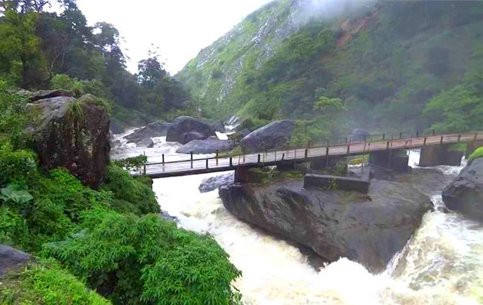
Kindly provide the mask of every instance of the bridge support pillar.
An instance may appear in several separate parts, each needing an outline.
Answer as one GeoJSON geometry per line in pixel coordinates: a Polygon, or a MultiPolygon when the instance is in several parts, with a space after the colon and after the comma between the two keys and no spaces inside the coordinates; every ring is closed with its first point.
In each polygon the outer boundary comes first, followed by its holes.
{"type": "Polygon", "coordinates": [[[376,151],[370,152],[369,157],[369,165],[372,165],[393,170],[397,172],[402,172],[406,173],[410,171],[410,167],[408,166],[409,158],[407,155],[406,150],[401,149],[399,150],[390,150],[376,151]]]}
{"type": "Polygon", "coordinates": [[[237,167],[235,171],[235,175],[234,180],[235,183],[249,183],[251,179],[250,178],[249,168],[247,167],[237,167]]]}
{"type": "Polygon", "coordinates": [[[420,158],[419,162],[419,166],[424,167],[443,165],[454,166],[460,166],[462,158],[464,154],[463,152],[451,149],[451,145],[446,145],[437,145],[425,146],[421,148],[420,158]]]}
{"type": "Polygon", "coordinates": [[[467,143],[467,147],[465,157],[468,158],[477,148],[482,147],[483,147],[483,140],[479,140],[475,141],[467,143]]]}

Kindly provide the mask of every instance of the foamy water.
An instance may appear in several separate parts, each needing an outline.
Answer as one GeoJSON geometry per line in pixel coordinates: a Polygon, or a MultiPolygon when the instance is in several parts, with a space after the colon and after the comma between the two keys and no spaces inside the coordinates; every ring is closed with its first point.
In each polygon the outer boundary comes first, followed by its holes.
{"type": "MultiPolygon", "coordinates": [[[[210,233],[228,253],[232,262],[244,275],[233,284],[242,292],[244,305],[260,305],[373,304],[393,304],[416,305],[423,304],[446,305],[455,304],[470,305],[483,303],[483,228],[475,223],[453,213],[431,212],[425,215],[421,227],[408,243],[404,250],[395,257],[384,273],[376,275],[371,274],[361,265],[344,258],[327,265],[318,272],[309,265],[307,259],[297,248],[254,229],[233,217],[223,206],[217,191],[201,194],[197,188],[203,179],[217,174],[201,175],[159,179],[155,180],[153,187],[163,210],[178,218],[180,226],[201,233],[210,233]]],[[[153,149],[142,149],[150,159],[161,151],[174,158],[186,158],[174,153],[178,146],[161,140],[153,149]]],[[[462,167],[437,167],[447,175],[455,175],[462,167]]],[[[410,151],[410,165],[415,166],[419,159],[419,151],[410,151]]],[[[434,190],[433,202],[437,206],[443,206],[440,194],[441,190],[434,190]]],[[[123,155],[136,155],[139,151],[130,149],[123,155]]]]}

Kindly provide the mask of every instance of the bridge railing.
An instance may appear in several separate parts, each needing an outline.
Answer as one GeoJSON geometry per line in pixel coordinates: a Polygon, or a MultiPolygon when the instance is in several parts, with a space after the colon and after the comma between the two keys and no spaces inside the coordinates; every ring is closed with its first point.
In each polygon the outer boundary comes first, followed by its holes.
{"type": "Polygon", "coordinates": [[[212,167],[223,167],[236,168],[237,166],[253,164],[268,165],[283,161],[300,160],[331,155],[335,150],[340,155],[344,155],[344,150],[349,156],[354,145],[363,145],[363,149],[362,153],[369,153],[376,142],[380,146],[385,143],[385,149],[392,149],[393,143],[408,139],[402,148],[412,148],[413,145],[412,140],[417,139],[423,141],[417,145],[421,146],[434,144],[457,143],[463,140],[467,141],[472,140],[483,140],[483,132],[473,132],[469,133],[437,135],[434,130],[424,132],[414,131],[395,132],[385,133],[361,137],[356,142],[349,137],[342,137],[313,144],[309,142],[305,147],[291,147],[287,144],[285,148],[272,149],[254,153],[230,154],[226,156],[221,156],[217,153],[210,157],[196,158],[193,153],[189,154],[189,158],[181,160],[166,160],[163,153],[161,162],[146,163],[143,168],[143,174],[146,175],[149,168],[162,166],[158,169],[163,172],[167,171],[176,171],[176,165],[183,164],[189,164],[186,170],[204,169],[208,169],[212,167]],[[168,166],[175,166],[172,170],[167,169],[168,166]],[[431,142],[426,143],[429,137],[431,142]]]}

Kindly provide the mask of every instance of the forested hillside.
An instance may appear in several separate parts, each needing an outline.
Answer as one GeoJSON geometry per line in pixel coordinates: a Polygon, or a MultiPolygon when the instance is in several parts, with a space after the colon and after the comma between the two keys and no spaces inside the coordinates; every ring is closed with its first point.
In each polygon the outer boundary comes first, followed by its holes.
{"type": "Polygon", "coordinates": [[[327,1],[327,5],[317,10],[310,6],[315,1],[293,0],[280,0],[271,3],[249,16],[229,33],[204,50],[177,75],[178,79],[188,87],[207,116],[222,117],[234,114],[260,122],[282,118],[302,119],[321,129],[327,128],[347,130],[358,126],[374,130],[401,129],[410,130],[432,128],[442,131],[462,131],[483,128],[483,52],[483,1],[327,1]]]}
{"type": "Polygon", "coordinates": [[[121,43],[121,35],[115,27],[105,22],[99,22],[92,26],[88,25],[85,17],[76,4],[75,0],[31,0],[27,1],[0,1],[0,78],[8,82],[9,86],[14,86],[25,89],[67,89],[81,93],[91,93],[111,101],[114,107],[114,116],[121,120],[133,122],[143,118],[146,120],[173,115],[180,109],[189,108],[189,96],[175,80],[165,71],[162,63],[158,60],[157,55],[146,50],[147,58],[139,63],[139,71],[134,75],[126,70],[126,57],[123,53],[121,43]]]}

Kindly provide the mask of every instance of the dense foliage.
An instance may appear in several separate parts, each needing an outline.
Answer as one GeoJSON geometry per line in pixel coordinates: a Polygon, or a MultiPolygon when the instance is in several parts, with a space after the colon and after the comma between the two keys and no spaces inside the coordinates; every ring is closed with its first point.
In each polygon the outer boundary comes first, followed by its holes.
{"type": "Polygon", "coordinates": [[[43,0],[41,1],[0,1],[0,79],[5,79],[11,84],[26,89],[43,89],[49,87],[57,89],[69,89],[77,92],[90,93],[114,102],[114,114],[122,121],[130,121],[140,118],[158,118],[190,107],[190,97],[180,85],[164,69],[163,64],[159,62],[157,54],[149,53],[148,58],[139,62],[139,72],[134,75],[126,70],[126,58],[122,51],[119,31],[110,24],[103,22],[97,23],[93,26],[88,26],[85,17],[76,4],[75,0],[60,0],[61,10],[55,13],[46,11],[56,1],[43,0]]]}
{"type": "Polygon", "coordinates": [[[56,263],[52,261],[42,261],[42,265],[31,265],[25,270],[17,274],[11,274],[2,280],[2,289],[0,289],[0,304],[45,305],[68,305],[72,304],[87,305],[109,305],[111,303],[86,287],[84,284],[71,274],[64,270],[56,263]]]}
{"type": "MultiPolygon", "coordinates": [[[[303,18],[303,0],[280,0],[266,6],[249,16],[229,33],[204,50],[183,69],[177,76],[193,93],[206,116],[222,117],[237,113],[243,118],[270,120],[284,118],[315,120],[325,112],[313,112],[313,104],[322,97],[343,99],[346,110],[342,116],[325,115],[326,125],[321,125],[319,129],[330,128],[346,133],[353,128],[366,128],[374,131],[411,130],[433,128],[439,131],[460,131],[481,129],[482,76],[483,1],[378,1],[357,11],[344,11],[330,18],[312,13],[313,19],[303,18]]],[[[325,129],[320,132],[327,134],[332,130],[325,129]]]]}
{"type": "MultiPolygon", "coordinates": [[[[25,101],[6,90],[0,90],[0,103],[5,107],[0,119],[0,231],[0,244],[5,244],[26,251],[39,258],[25,269],[9,274],[0,280],[0,304],[110,304],[106,299],[116,304],[236,304],[241,297],[232,286],[232,281],[241,274],[229,261],[227,253],[208,235],[200,235],[177,228],[176,224],[161,218],[159,205],[151,188],[152,181],[146,177],[133,178],[130,174],[115,164],[109,165],[104,185],[97,191],[86,187],[65,169],[58,168],[47,172],[39,167],[36,154],[28,148],[27,126],[31,118],[28,111],[24,111],[25,101]],[[16,132],[8,134],[9,129],[16,132]]],[[[83,115],[74,107],[71,111],[74,116],[83,115]]],[[[57,81],[69,79],[58,76],[57,81]]]]}
{"type": "Polygon", "coordinates": [[[240,274],[229,262],[226,254],[211,237],[198,235],[176,228],[176,224],[160,220],[158,215],[150,215],[139,217],[100,210],[91,210],[83,215],[82,230],[65,241],[46,245],[46,253],[59,259],[75,274],[88,281],[90,286],[107,295],[117,304],[217,304],[230,304],[236,297],[231,288],[231,281],[240,274]]]}

